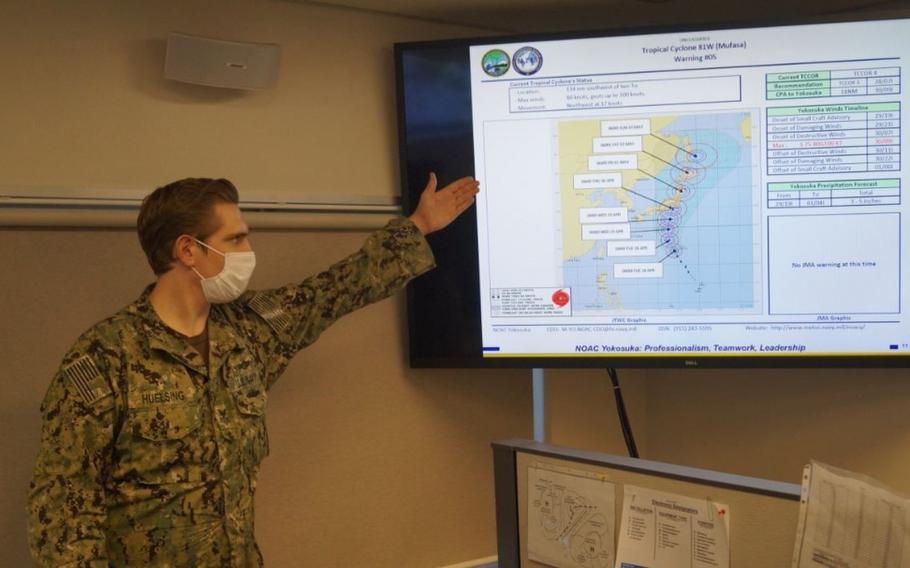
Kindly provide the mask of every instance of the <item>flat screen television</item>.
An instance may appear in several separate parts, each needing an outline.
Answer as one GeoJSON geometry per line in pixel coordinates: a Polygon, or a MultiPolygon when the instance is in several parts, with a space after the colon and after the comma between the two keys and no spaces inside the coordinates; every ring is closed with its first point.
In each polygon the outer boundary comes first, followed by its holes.
{"type": "Polygon", "coordinates": [[[910,18],[821,24],[641,30],[603,33],[489,38],[399,44],[395,46],[403,207],[411,212],[431,170],[444,182],[474,174],[482,185],[475,206],[444,231],[429,236],[439,268],[412,283],[408,291],[410,362],[417,367],[840,366],[910,366],[910,214],[908,141],[902,117],[910,102],[902,81],[910,67],[910,18]]]}

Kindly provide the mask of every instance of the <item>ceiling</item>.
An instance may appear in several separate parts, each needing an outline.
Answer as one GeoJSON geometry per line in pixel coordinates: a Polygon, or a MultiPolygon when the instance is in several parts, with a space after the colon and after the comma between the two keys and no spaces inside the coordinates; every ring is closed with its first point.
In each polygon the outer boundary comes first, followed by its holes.
{"type": "Polygon", "coordinates": [[[406,0],[288,0],[299,3],[338,7],[403,16],[441,23],[461,25],[492,32],[519,33],[603,29],[660,25],[756,22],[819,19],[843,19],[852,14],[883,12],[897,14],[910,12],[910,0],[754,0],[747,2],[732,0],[406,0]]]}

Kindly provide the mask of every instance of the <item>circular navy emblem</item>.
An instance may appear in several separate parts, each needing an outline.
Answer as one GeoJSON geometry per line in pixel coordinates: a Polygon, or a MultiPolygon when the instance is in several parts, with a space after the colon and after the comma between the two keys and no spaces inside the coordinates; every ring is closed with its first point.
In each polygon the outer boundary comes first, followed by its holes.
{"type": "Polygon", "coordinates": [[[521,48],[514,53],[512,60],[513,66],[517,72],[523,75],[532,75],[538,72],[542,65],[543,59],[542,54],[534,47],[527,46],[521,48]]]}
{"type": "Polygon", "coordinates": [[[485,73],[492,77],[498,77],[503,75],[509,70],[510,64],[510,59],[508,54],[504,51],[500,49],[493,49],[484,54],[482,61],[482,67],[485,73]]]}

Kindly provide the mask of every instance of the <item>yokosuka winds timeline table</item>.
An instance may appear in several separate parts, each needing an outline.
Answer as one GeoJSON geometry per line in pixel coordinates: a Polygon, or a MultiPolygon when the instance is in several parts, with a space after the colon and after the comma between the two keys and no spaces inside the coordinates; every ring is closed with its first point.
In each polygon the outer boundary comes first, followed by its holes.
{"type": "Polygon", "coordinates": [[[902,117],[910,102],[903,83],[910,51],[908,20],[698,31],[482,45],[470,47],[475,172],[484,189],[476,203],[484,357],[709,356],[904,355],[910,354],[910,258],[910,207],[906,198],[908,155],[902,117]]]}
{"type": "Polygon", "coordinates": [[[853,103],[771,108],[767,110],[768,175],[847,173],[900,171],[900,103],[853,103]]]}

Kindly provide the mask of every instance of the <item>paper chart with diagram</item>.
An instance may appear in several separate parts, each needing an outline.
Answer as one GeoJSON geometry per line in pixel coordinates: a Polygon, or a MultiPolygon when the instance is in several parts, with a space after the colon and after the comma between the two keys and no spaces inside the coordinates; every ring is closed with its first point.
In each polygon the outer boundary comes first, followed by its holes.
{"type": "Polygon", "coordinates": [[[539,463],[528,468],[527,532],[528,558],[551,566],[570,568],[614,568],[615,485],[597,474],[539,463]]]}

